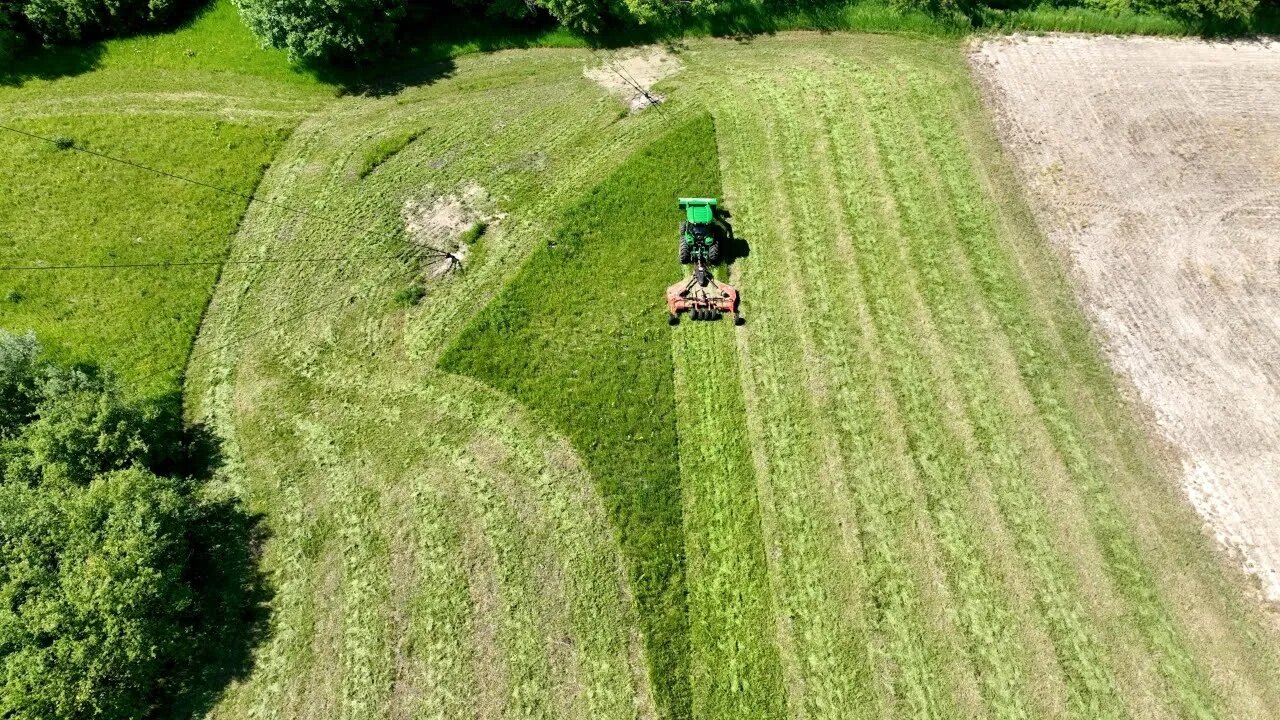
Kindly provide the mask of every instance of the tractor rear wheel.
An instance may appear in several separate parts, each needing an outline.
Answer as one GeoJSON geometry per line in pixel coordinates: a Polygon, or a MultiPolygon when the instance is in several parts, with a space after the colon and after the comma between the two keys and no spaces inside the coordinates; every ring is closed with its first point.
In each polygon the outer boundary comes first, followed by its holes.
{"type": "Polygon", "coordinates": [[[708,262],[713,265],[718,263],[720,259],[720,244],[718,240],[711,244],[711,245],[708,249],[707,256],[708,262]]]}
{"type": "Polygon", "coordinates": [[[691,264],[691,251],[686,237],[682,234],[680,239],[679,248],[679,262],[683,265],[691,264]]]}

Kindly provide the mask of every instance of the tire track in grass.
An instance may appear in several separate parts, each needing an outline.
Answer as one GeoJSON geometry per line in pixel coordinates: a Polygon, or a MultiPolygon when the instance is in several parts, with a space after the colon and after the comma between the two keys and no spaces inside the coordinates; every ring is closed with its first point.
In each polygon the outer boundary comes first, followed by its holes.
{"type": "MultiPolygon", "coordinates": [[[[871,314],[886,359],[896,370],[891,381],[906,424],[911,454],[924,483],[930,513],[943,550],[948,577],[958,604],[956,614],[970,660],[978,672],[985,705],[994,716],[1008,718],[1029,717],[1026,680],[1021,652],[1011,643],[1015,625],[998,577],[993,577],[990,561],[979,532],[965,516],[974,467],[948,423],[944,399],[926,349],[919,347],[916,338],[933,330],[920,325],[917,302],[901,267],[910,263],[900,243],[877,241],[855,232],[860,257],[859,269],[868,292],[871,314]]],[[[849,77],[867,108],[882,170],[892,194],[899,219],[915,211],[911,204],[912,171],[897,138],[903,121],[898,97],[889,98],[883,81],[866,72],[849,72],[849,77]]]]}
{"type": "MultiPolygon", "coordinates": [[[[1122,717],[1125,713],[1094,627],[1084,611],[1073,576],[1054,547],[1048,530],[1051,526],[1043,500],[1035,491],[1036,482],[1019,451],[1018,424],[1033,419],[1009,417],[1007,409],[1011,404],[995,390],[984,333],[973,332],[972,290],[954,277],[957,258],[948,249],[958,241],[950,212],[939,214],[904,214],[903,221],[914,264],[922,280],[918,285],[949,353],[950,366],[962,388],[966,414],[984,473],[988,477],[1005,524],[1012,533],[1022,561],[1032,573],[1039,621],[1045,625],[1068,684],[1068,706],[1072,716],[1086,718],[1122,717]]],[[[899,66],[896,71],[905,79],[911,106],[919,109],[917,117],[938,117],[940,88],[911,68],[899,66]]],[[[917,147],[912,163],[924,171],[917,186],[934,198],[928,203],[936,207],[947,207],[947,198],[941,196],[932,156],[924,148],[919,129],[914,127],[901,152],[911,156],[910,147],[917,147]]]]}
{"type": "Polygon", "coordinates": [[[954,129],[934,122],[923,125],[925,141],[947,181],[954,216],[970,272],[984,296],[990,312],[998,319],[1017,360],[1023,381],[1084,499],[1093,535],[1098,539],[1112,580],[1129,605],[1129,616],[1143,636],[1164,681],[1164,692],[1179,714],[1189,717],[1213,717],[1219,715],[1219,704],[1165,604],[1137,545],[1133,531],[1099,472],[1092,449],[1082,436],[1070,404],[1064,398],[1063,374],[1049,359],[1055,357],[1048,342],[1026,318],[1034,317],[1019,279],[997,239],[990,219],[978,212],[980,192],[966,158],[956,152],[960,139],[954,129]]]}
{"type": "Polygon", "coordinates": [[[684,503],[686,572],[689,594],[692,712],[694,718],[774,719],[786,716],[786,703],[774,636],[759,631],[774,624],[768,589],[755,476],[747,444],[738,366],[729,323],[684,323],[676,330],[674,341],[675,381],[684,503]]]}

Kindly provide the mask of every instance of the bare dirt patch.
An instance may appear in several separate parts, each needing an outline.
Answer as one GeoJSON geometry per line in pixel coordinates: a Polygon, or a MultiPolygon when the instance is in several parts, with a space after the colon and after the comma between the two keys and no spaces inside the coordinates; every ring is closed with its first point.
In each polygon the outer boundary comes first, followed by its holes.
{"type": "Polygon", "coordinates": [[[645,47],[610,56],[602,65],[584,68],[585,76],[625,102],[633,113],[644,109],[652,104],[654,99],[660,101],[664,98],[651,92],[653,86],[659,81],[676,73],[682,68],[682,64],[676,56],[660,47],[645,47]]]}
{"type": "Polygon", "coordinates": [[[1222,545],[1259,578],[1266,598],[1280,602],[1280,297],[1280,44],[1052,35],[990,39],[973,46],[970,59],[1005,146],[1012,152],[1040,223],[1052,241],[1070,257],[1077,288],[1115,366],[1130,379],[1165,436],[1182,452],[1184,490],[1222,545]]]}
{"type": "MultiPolygon", "coordinates": [[[[412,242],[420,246],[444,250],[451,253],[460,261],[465,261],[469,247],[460,241],[464,233],[478,222],[492,223],[503,216],[494,210],[494,203],[486,190],[475,183],[467,183],[453,194],[439,194],[429,193],[424,197],[407,199],[403,211],[406,230],[412,242]]],[[[450,266],[442,264],[433,272],[437,275],[450,266]]]]}

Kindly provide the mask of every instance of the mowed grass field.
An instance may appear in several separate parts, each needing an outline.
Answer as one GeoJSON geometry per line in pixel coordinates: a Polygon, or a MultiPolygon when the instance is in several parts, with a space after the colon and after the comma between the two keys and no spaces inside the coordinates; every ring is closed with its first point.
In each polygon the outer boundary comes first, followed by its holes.
{"type": "MultiPolygon", "coordinates": [[[[57,109],[70,136],[201,178],[208,144],[244,147],[221,182],[257,183],[262,196],[369,229],[363,233],[270,206],[184,198],[162,185],[138,209],[108,194],[95,212],[63,150],[21,165],[75,216],[74,234],[31,227],[5,209],[15,263],[63,257],[62,237],[92,237],[94,223],[160,240],[197,221],[213,235],[200,252],[237,258],[349,257],[345,262],[224,266],[185,375],[189,419],[209,424],[223,441],[218,490],[240,494],[270,529],[260,559],[271,580],[270,620],[250,673],[232,685],[210,715],[221,718],[641,718],[1270,717],[1280,704],[1280,641],[1202,535],[1161,449],[1152,445],[1100,357],[1051,251],[1030,220],[974,92],[958,40],[790,32],[749,42],[692,40],[678,52],[685,69],[659,86],[668,102],[632,117],[581,72],[600,60],[585,50],[521,50],[461,58],[435,81],[386,95],[332,98],[322,85],[274,71],[170,68],[192,59],[167,37],[143,38],[112,80],[111,51],[96,72],[2,88],[4,119],[39,131],[57,109]],[[747,251],[726,272],[742,290],[748,323],[666,323],[661,291],[681,275],[675,259],[676,194],[720,193],[747,251]],[[461,272],[441,276],[412,257],[422,242],[449,245],[476,219],[488,221],[461,272]],[[128,138],[137,122],[191,106],[172,126],[174,151],[128,138]],[[405,226],[428,227],[453,207],[467,217],[456,229],[415,237],[405,226]],[[146,47],[165,49],[157,77],[129,79],[146,47]],[[194,78],[207,85],[167,98],[157,88],[194,78]],[[258,135],[217,136],[235,122],[258,135]],[[408,287],[426,289],[417,305],[402,301],[408,287]],[[107,119],[80,121],[83,106],[107,119]]],[[[155,281],[97,279],[98,315],[58,315],[66,274],[24,286],[0,326],[45,332],[59,351],[117,365],[141,383],[160,371],[130,361],[135,324],[164,325],[136,298],[155,281]]],[[[201,312],[214,276],[174,283],[163,302],[201,312]]],[[[163,332],[170,384],[182,368],[194,318],[163,332]]],[[[106,241],[83,254],[100,263],[126,251],[106,241]]],[[[162,181],[116,179],[120,196],[162,181]]]]}

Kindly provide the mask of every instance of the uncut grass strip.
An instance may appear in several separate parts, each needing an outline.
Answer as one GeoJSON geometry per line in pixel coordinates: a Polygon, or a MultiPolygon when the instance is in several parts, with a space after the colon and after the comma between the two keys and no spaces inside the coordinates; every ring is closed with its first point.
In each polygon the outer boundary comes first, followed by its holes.
{"type": "Polygon", "coordinates": [[[1043,335],[1027,319],[1033,315],[1018,278],[996,237],[990,219],[978,213],[976,198],[979,192],[967,159],[956,154],[957,132],[926,116],[921,119],[926,143],[947,177],[951,204],[971,274],[983,293],[988,309],[1000,322],[1017,359],[1023,380],[1086,503],[1091,527],[1103,551],[1111,577],[1128,603],[1128,615],[1142,634],[1162,676],[1169,702],[1182,714],[1200,717],[1216,716],[1220,705],[1167,605],[1136,542],[1133,527],[1104,481],[1092,449],[1084,439],[1075,413],[1065,395],[1063,374],[1052,361],[1055,356],[1043,335]]]}
{"type": "Polygon", "coordinates": [[[775,625],[770,601],[753,464],[748,451],[736,360],[728,323],[690,323],[678,329],[673,340],[684,511],[691,659],[692,715],[697,718],[784,718],[787,712],[777,648],[772,633],[760,631],[775,625]]]}
{"type": "MultiPolygon", "coordinates": [[[[926,281],[917,283],[948,349],[951,367],[964,390],[963,398],[984,474],[990,479],[1005,525],[1013,531],[1021,559],[1034,576],[1038,617],[1045,623],[1069,685],[1069,704],[1073,716],[1095,718],[1123,716],[1125,711],[1094,628],[1081,603],[1074,578],[1057,551],[1047,530],[1050,523],[1043,501],[1034,490],[1036,483],[1018,448],[1019,425],[1026,419],[1008,416],[1008,404],[995,389],[983,334],[974,332],[971,302],[973,289],[962,285],[953,277],[956,259],[947,247],[958,241],[948,213],[903,214],[903,224],[916,268],[926,281]]],[[[905,68],[898,68],[908,79],[912,107],[937,106],[938,88],[905,68]]],[[[932,206],[945,206],[935,180],[926,174],[921,184],[932,206]]],[[[918,131],[903,139],[902,154],[920,147],[918,131]]],[[[918,151],[912,161],[913,167],[930,169],[931,157],[918,151]]]]}
{"type": "MultiPolygon", "coordinates": [[[[768,414],[759,422],[771,432],[759,443],[769,448],[771,478],[788,469],[778,464],[789,456],[783,452],[811,431],[795,424],[796,417],[808,417],[811,409],[785,369],[796,367],[801,358],[794,352],[800,343],[793,335],[796,325],[789,320],[799,308],[794,297],[789,301],[776,270],[788,262],[778,230],[772,222],[754,221],[754,212],[773,221],[787,208],[786,196],[780,186],[758,198],[754,194],[764,177],[775,185],[782,180],[781,164],[773,147],[774,124],[763,109],[750,111],[751,123],[764,122],[754,142],[733,142],[737,155],[745,147],[763,148],[763,154],[727,161],[726,168],[743,165],[741,182],[729,181],[738,209],[738,221],[753,243],[752,257],[743,261],[742,281],[757,299],[749,326],[749,364],[758,384],[759,407],[768,414]],[[764,270],[758,274],[752,270],[757,261],[764,270]]],[[[905,704],[916,708],[914,715],[931,706],[936,710],[936,679],[920,667],[901,660],[911,654],[912,642],[907,626],[918,627],[919,622],[902,623],[901,609],[912,605],[911,597],[891,591],[882,604],[888,607],[882,625],[895,660],[885,664],[905,668],[888,679],[890,695],[896,690],[905,704]],[[902,676],[913,681],[904,687],[902,676]]],[[[736,97],[757,96],[774,83],[771,75],[758,75],[749,86],[737,89],[736,97]]],[[[815,473],[812,457],[791,451],[792,462],[806,463],[789,471],[794,474],[815,473]]],[[[902,575],[908,571],[904,563],[885,564],[884,570],[902,575]]],[[[896,549],[898,542],[880,542],[879,549],[896,549]]],[[[871,583],[873,590],[890,587],[890,583],[871,583]]],[[[901,591],[911,583],[891,586],[901,591]]]]}
{"type": "MultiPolygon", "coordinates": [[[[992,714],[999,717],[1028,717],[1027,683],[1020,651],[1011,641],[1015,621],[1003,597],[1000,578],[994,577],[980,531],[969,521],[966,509],[971,501],[973,462],[948,424],[940,380],[931,367],[927,349],[920,346],[920,333],[932,333],[932,328],[921,325],[919,301],[903,276],[911,271],[901,243],[873,242],[857,233],[861,274],[870,298],[871,313],[885,357],[896,368],[892,383],[908,429],[908,441],[914,461],[923,479],[930,512],[945,555],[948,577],[959,604],[957,614],[969,657],[979,673],[984,701],[992,714]]],[[[901,122],[895,120],[901,98],[887,95],[883,82],[869,73],[857,72],[849,75],[866,105],[878,149],[878,157],[899,217],[913,211],[911,186],[918,181],[896,141],[901,122]]]]}

